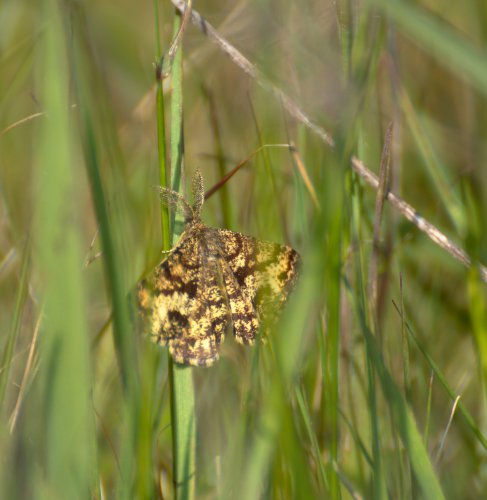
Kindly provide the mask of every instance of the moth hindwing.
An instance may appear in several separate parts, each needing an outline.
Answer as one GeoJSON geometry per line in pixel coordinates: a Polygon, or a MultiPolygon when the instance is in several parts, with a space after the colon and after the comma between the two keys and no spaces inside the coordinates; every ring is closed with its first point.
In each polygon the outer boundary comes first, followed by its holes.
{"type": "Polygon", "coordinates": [[[137,296],[145,327],[153,341],[162,345],[167,345],[175,362],[187,365],[208,366],[218,360],[220,347],[228,328],[232,328],[237,341],[243,344],[253,344],[261,325],[273,320],[284,303],[296,280],[300,259],[299,254],[291,247],[262,241],[233,231],[209,227],[201,221],[200,214],[204,198],[201,174],[197,171],[193,182],[194,206],[189,205],[179,193],[161,188],[161,199],[171,207],[185,216],[185,228],[177,244],[167,257],[149,275],[138,284],[137,296]]]}

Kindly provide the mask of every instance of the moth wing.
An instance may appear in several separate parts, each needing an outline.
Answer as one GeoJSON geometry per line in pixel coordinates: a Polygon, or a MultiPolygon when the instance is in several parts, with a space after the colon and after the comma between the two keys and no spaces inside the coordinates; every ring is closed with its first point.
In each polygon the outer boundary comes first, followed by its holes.
{"type": "Polygon", "coordinates": [[[240,343],[249,345],[253,344],[258,332],[260,324],[257,312],[251,298],[239,284],[232,270],[226,260],[221,259],[220,263],[223,282],[225,287],[225,292],[231,316],[235,339],[240,343]]]}
{"type": "Polygon", "coordinates": [[[181,242],[147,279],[142,281],[138,287],[138,298],[140,307],[144,314],[149,334],[153,341],[162,345],[167,345],[175,362],[197,366],[209,366],[218,359],[220,345],[223,340],[229,317],[226,299],[218,275],[217,262],[209,258],[205,241],[190,234],[182,235],[181,242]]]}
{"type": "MultiPolygon", "coordinates": [[[[300,263],[299,254],[289,246],[260,241],[250,236],[219,228],[218,232],[222,247],[222,255],[232,274],[236,283],[244,295],[249,299],[258,315],[258,320],[266,322],[274,318],[286,300],[296,280],[300,263]]],[[[235,331],[237,338],[242,333],[235,331]]],[[[228,292],[228,285],[226,280],[226,286],[228,292]]],[[[234,314],[232,309],[232,320],[234,314]]],[[[228,282],[232,281],[228,277],[228,282]]]]}

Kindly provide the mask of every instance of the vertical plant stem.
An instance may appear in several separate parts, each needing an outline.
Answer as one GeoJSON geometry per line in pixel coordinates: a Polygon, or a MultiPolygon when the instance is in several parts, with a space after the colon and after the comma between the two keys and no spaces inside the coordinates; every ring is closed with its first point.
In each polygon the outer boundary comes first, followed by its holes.
{"type": "Polygon", "coordinates": [[[169,365],[171,397],[171,413],[173,432],[173,469],[176,498],[180,500],[193,499],[195,495],[195,442],[196,432],[194,391],[192,373],[192,368],[176,364],[170,359],[169,365]]]}
{"type": "MultiPolygon", "coordinates": [[[[177,499],[193,499],[195,494],[195,450],[196,428],[194,391],[192,375],[192,368],[178,365],[173,363],[169,353],[169,374],[171,401],[171,408],[173,451],[173,479],[175,487],[175,495],[177,499]]],[[[182,80],[182,51],[180,47],[175,56],[172,65],[171,76],[173,89],[171,103],[171,179],[170,183],[166,172],[165,151],[164,106],[162,88],[162,81],[158,81],[157,112],[160,178],[161,185],[171,184],[173,190],[180,191],[181,185],[183,152],[184,148],[183,125],[182,80]]],[[[171,241],[169,227],[169,219],[167,211],[163,207],[161,215],[164,248],[169,248],[171,241]]],[[[180,16],[176,14],[174,33],[178,32],[181,22],[180,16]]],[[[173,223],[172,228],[172,238],[176,236],[173,223]]]]}
{"type": "MultiPolygon", "coordinates": [[[[168,186],[168,177],[166,158],[166,140],[165,117],[165,107],[163,89],[163,78],[162,69],[163,65],[160,39],[158,5],[157,0],[154,0],[154,10],[157,56],[156,79],[156,102],[157,124],[157,138],[159,166],[159,179],[160,185],[164,187],[168,186]]],[[[161,229],[163,250],[169,250],[171,243],[169,221],[169,212],[167,206],[161,204],[161,229]]]]}
{"type": "Polygon", "coordinates": [[[340,350],[340,318],[341,296],[341,277],[342,241],[344,237],[343,223],[344,203],[344,169],[338,168],[327,173],[328,178],[327,185],[334,186],[333,192],[328,192],[325,200],[324,195],[321,201],[326,210],[322,220],[329,238],[326,245],[326,260],[328,265],[323,274],[328,314],[327,323],[326,375],[325,380],[325,411],[324,415],[329,431],[330,463],[328,471],[330,498],[340,498],[339,479],[333,464],[338,462],[339,418],[339,372],[340,350]]]}

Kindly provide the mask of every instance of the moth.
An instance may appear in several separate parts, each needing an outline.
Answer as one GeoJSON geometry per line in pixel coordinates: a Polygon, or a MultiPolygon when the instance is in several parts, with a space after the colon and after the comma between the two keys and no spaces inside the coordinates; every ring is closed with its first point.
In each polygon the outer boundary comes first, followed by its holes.
{"type": "Polygon", "coordinates": [[[154,342],[168,347],[174,361],[179,364],[198,366],[211,366],[219,357],[220,347],[228,330],[232,329],[236,340],[242,344],[250,345],[255,342],[261,326],[265,326],[274,320],[296,282],[300,259],[299,253],[289,246],[260,241],[250,236],[224,229],[209,227],[201,221],[201,212],[204,201],[203,181],[200,172],[196,170],[192,185],[194,201],[192,207],[179,192],[160,187],[161,201],[184,217],[184,229],[176,245],[165,259],[144,279],[137,285],[137,299],[144,322],[144,328],[154,342]]]}

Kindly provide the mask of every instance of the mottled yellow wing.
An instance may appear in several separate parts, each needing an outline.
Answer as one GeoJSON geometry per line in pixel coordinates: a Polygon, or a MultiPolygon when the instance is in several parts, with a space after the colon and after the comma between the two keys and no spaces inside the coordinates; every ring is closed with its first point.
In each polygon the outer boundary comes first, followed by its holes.
{"type": "Polygon", "coordinates": [[[168,346],[175,362],[197,366],[208,366],[218,359],[220,346],[223,340],[229,317],[227,304],[218,270],[218,262],[208,257],[204,240],[193,234],[183,234],[181,244],[176,247],[166,260],[161,263],[148,278],[142,281],[138,287],[138,300],[145,317],[146,328],[153,341],[168,346]]]}
{"type": "Polygon", "coordinates": [[[249,236],[223,229],[216,229],[220,240],[223,256],[233,277],[225,280],[227,291],[231,282],[232,291],[235,287],[238,293],[233,293],[235,305],[231,308],[235,336],[241,343],[252,343],[262,322],[266,323],[273,320],[286,300],[296,280],[300,261],[299,254],[292,248],[288,246],[265,242],[261,241],[249,236]],[[236,309],[239,314],[233,314],[236,309]]]}

